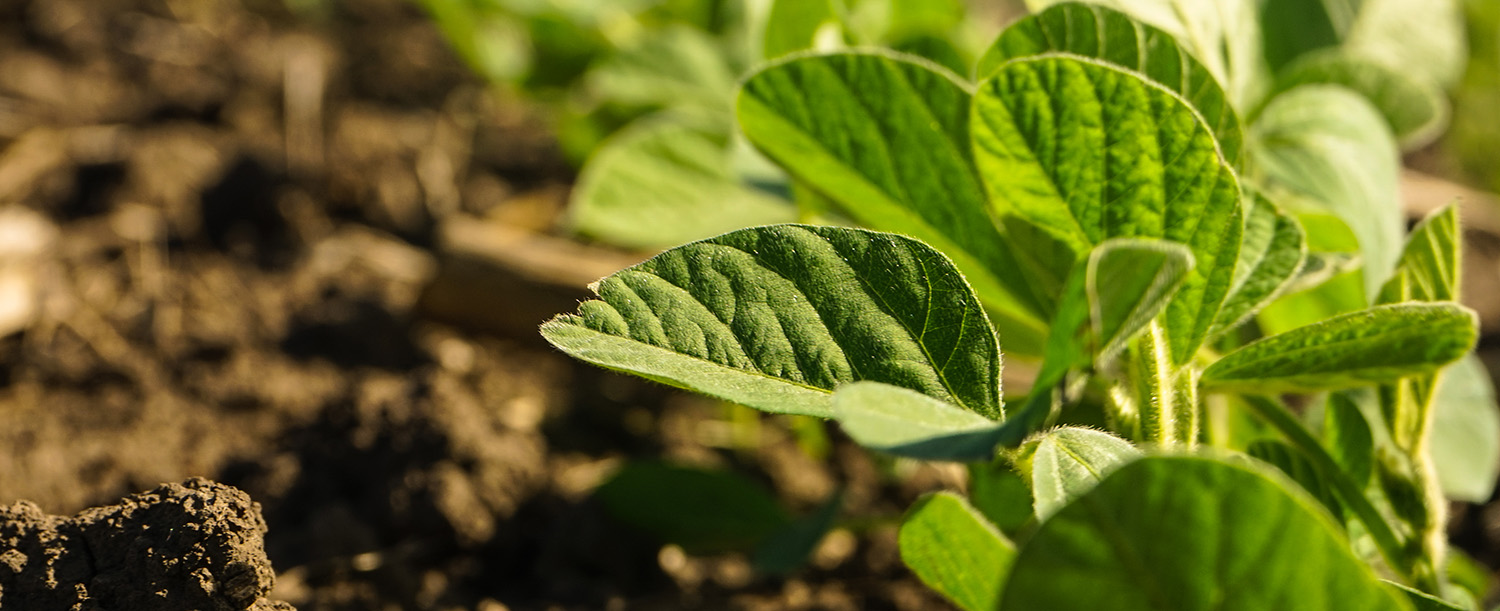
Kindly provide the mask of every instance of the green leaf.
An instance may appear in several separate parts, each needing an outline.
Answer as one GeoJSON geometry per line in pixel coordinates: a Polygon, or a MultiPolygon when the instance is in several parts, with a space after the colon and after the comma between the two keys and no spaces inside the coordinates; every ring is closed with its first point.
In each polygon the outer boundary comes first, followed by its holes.
{"type": "Polygon", "coordinates": [[[833,397],[833,417],[838,420],[844,431],[860,445],[887,453],[928,460],[979,461],[993,459],[999,439],[1000,424],[976,413],[905,388],[873,382],[856,382],[839,388],[833,397]]]}
{"type": "Polygon", "coordinates": [[[1466,611],[1464,608],[1454,605],[1425,593],[1401,584],[1387,581],[1386,583],[1396,588],[1405,595],[1415,611],[1466,611]]]}
{"type": "Polygon", "coordinates": [[[872,228],[914,236],[951,257],[987,305],[994,309],[1009,351],[1038,352],[1045,332],[1043,293],[1027,284],[1002,233],[988,213],[985,193],[974,170],[969,144],[969,91],[959,78],[926,61],[890,53],[863,52],[793,57],[767,66],[746,79],[738,98],[738,118],[746,137],[798,179],[836,201],[856,221],[872,228]]]}
{"type": "Polygon", "coordinates": [[[1404,232],[1404,213],[1399,200],[1399,152],[1385,121],[1369,102],[1344,87],[1329,85],[1304,85],[1275,96],[1255,122],[1249,141],[1252,160],[1261,172],[1260,180],[1287,198],[1325,209],[1341,218],[1357,237],[1364,263],[1365,296],[1371,298],[1394,269],[1404,232]]]}
{"type": "Polygon", "coordinates": [[[772,0],[762,44],[762,57],[772,59],[797,51],[820,47],[820,40],[836,40],[842,44],[841,19],[837,5],[833,0],[772,0]]]}
{"type": "Polygon", "coordinates": [[[1261,0],[1260,5],[1260,16],[1262,23],[1264,53],[1271,71],[1279,74],[1289,63],[1317,50],[1338,46],[1346,37],[1354,22],[1362,0],[1261,0]]]}
{"type": "Polygon", "coordinates": [[[908,512],[902,523],[898,537],[902,560],[925,584],[947,597],[965,611],[992,611],[998,604],[1005,575],[1009,570],[1015,555],[1015,546],[963,498],[951,493],[939,492],[920,499],[908,512]]]}
{"type": "Polygon", "coordinates": [[[577,315],[562,315],[541,326],[545,339],[575,358],[770,412],[830,417],[833,389],[863,379],[909,388],[991,418],[1002,417],[999,387],[1000,354],[993,331],[973,292],[944,255],[909,237],[848,228],[777,225],[742,230],[682,246],[601,280],[595,287],[601,298],[581,304],[577,315]]]}
{"type": "Polygon", "coordinates": [[[955,45],[953,41],[943,36],[927,34],[929,35],[915,35],[890,43],[890,48],[899,52],[927,59],[957,74],[964,74],[968,72],[968,62],[965,58],[965,53],[955,45]]]}
{"type": "Polygon", "coordinates": [[[636,123],[606,140],[583,170],[571,197],[568,222],[574,231],[619,246],[642,249],[660,249],[711,236],[742,227],[795,220],[796,210],[787,202],[747,186],[732,173],[728,137],[682,119],[665,117],[636,123]]]}
{"type": "Polygon", "coordinates": [[[1448,498],[1471,503],[1484,503],[1490,499],[1500,472],[1500,410],[1488,372],[1476,356],[1470,354],[1445,370],[1437,386],[1429,447],[1442,489],[1448,498]]]}
{"type": "Polygon", "coordinates": [[[968,493],[970,501],[984,516],[1004,533],[1015,533],[1034,518],[1033,502],[1029,486],[1025,479],[1002,460],[981,463],[976,462],[968,464],[969,482],[968,493]]]}
{"type": "Polygon", "coordinates": [[[1324,444],[1333,460],[1355,485],[1361,490],[1369,483],[1373,470],[1375,441],[1370,424],[1358,405],[1346,393],[1332,393],[1325,408],[1323,432],[1324,444]]]}
{"type": "Polygon", "coordinates": [[[1220,359],[1205,369],[1200,383],[1205,390],[1224,392],[1313,392],[1395,381],[1400,378],[1431,373],[1471,351],[1477,338],[1477,322],[1473,311],[1456,304],[1408,304],[1376,306],[1256,341],[1220,359]]]}
{"type": "Polygon", "coordinates": [[[1238,264],[1230,290],[1210,331],[1210,336],[1216,336],[1233,329],[1247,321],[1261,309],[1287,290],[1299,272],[1306,272],[1307,248],[1302,227],[1293,217],[1280,211],[1268,200],[1258,194],[1252,194],[1249,198],[1238,264]]]}
{"type": "Polygon", "coordinates": [[[1140,457],[1141,452],[1128,442],[1105,432],[1075,427],[1064,427],[1047,432],[1038,441],[1031,459],[1031,477],[1037,517],[1043,521],[1072,501],[1092,489],[1107,475],[1123,465],[1140,457]]]}
{"type": "Polygon", "coordinates": [[[1097,59],[1139,72],[1183,97],[1200,113],[1218,141],[1222,151],[1231,165],[1239,163],[1242,151],[1242,133],[1239,119],[1212,73],[1164,31],[1137,21],[1118,11],[1098,5],[1069,2],[1052,6],[1037,14],[1023,18],[1004,30],[980,60],[976,72],[981,80],[990,76],[1007,60],[1053,52],[1069,53],[1097,59]]]}
{"type": "Polygon", "coordinates": [[[1428,0],[1420,3],[1407,0],[1362,0],[1357,21],[1353,26],[1345,43],[1350,52],[1380,61],[1405,74],[1422,75],[1446,90],[1456,85],[1463,74],[1468,55],[1462,4],[1459,0],[1428,0]]]}
{"type": "Polygon", "coordinates": [[[726,471],[711,471],[685,467],[643,462],[628,463],[595,491],[594,495],[615,519],[652,535],[664,542],[678,544],[691,553],[712,553],[743,549],[756,544],[768,536],[791,523],[791,519],[767,491],[745,478],[726,471]]]}
{"type": "Polygon", "coordinates": [[[1382,288],[1379,303],[1393,303],[1403,301],[1458,301],[1460,293],[1462,237],[1457,206],[1448,205],[1424,219],[1410,234],[1399,261],[1397,274],[1382,288]]]}
{"type": "Polygon", "coordinates": [[[1334,491],[1312,461],[1287,442],[1270,439],[1261,439],[1250,444],[1246,451],[1248,455],[1274,466],[1324,505],[1332,515],[1341,516],[1342,512],[1334,491]]]}
{"type": "Polygon", "coordinates": [[[606,57],[590,70],[586,78],[592,94],[610,103],[628,106],[654,108],[673,108],[694,107],[714,112],[716,117],[730,108],[736,75],[719,43],[706,32],[684,25],[668,25],[652,29],[651,35],[637,37],[630,45],[606,57]]]}
{"type": "Polygon", "coordinates": [[[1185,363],[1203,341],[1232,280],[1242,227],[1238,182],[1199,115],[1182,98],[1132,73],[1109,65],[1070,57],[1042,56],[1009,61],[982,83],[974,101],[973,138],[976,161],[998,214],[1035,227],[1035,233],[1009,232],[1017,253],[1037,254],[1029,269],[1040,285],[1058,287],[1074,262],[1103,240],[1116,237],[1160,238],[1188,245],[1196,263],[1164,314],[1175,363],[1185,363]],[[1066,250],[1057,254],[1055,243],[1066,250]]]}
{"type": "Polygon", "coordinates": [[[752,564],[758,572],[774,574],[787,574],[803,567],[824,537],[833,527],[843,502],[843,490],[836,492],[821,506],[811,514],[791,522],[769,535],[757,545],[752,554],[752,564]]]}
{"type": "Polygon", "coordinates": [[[1125,349],[1126,345],[1143,331],[1148,323],[1164,310],[1195,266],[1192,253],[1180,244],[1159,240],[1117,238],[1106,241],[1095,248],[1088,261],[1086,287],[1094,336],[1097,342],[1096,361],[1108,361],[1125,349]]]}
{"type": "Polygon", "coordinates": [[[1410,609],[1395,591],[1382,585],[1368,567],[1352,554],[1338,527],[1311,497],[1286,487],[1283,479],[1245,462],[1230,463],[1203,457],[1146,457],[1124,466],[1044,523],[1018,553],[1000,607],[1001,611],[1030,611],[1040,609],[1109,609],[1113,611],[1260,611],[1268,609],[1359,609],[1365,611],[1394,611],[1410,609]]]}
{"type": "MultiPolygon", "coordinates": [[[[1256,0],[1218,0],[1211,2],[1199,0],[1096,0],[1092,3],[1109,7],[1155,27],[1170,35],[1209,70],[1228,95],[1233,107],[1244,108],[1262,95],[1268,73],[1261,47],[1261,31],[1256,0]]],[[[1063,0],[1025,0],[1033,13],[1063,2],[1063,0]]]]}
{"type": "Polygon", "coordinates": [[[1429,82],[1410,76],[1376,61],[1337,50],[1327,50],[1307,55],[1291,64],[1278,78],[1277,90],[1282,91],[1306,84],[1328,84],[1344,86],[1366,97],[1382,115],[1404,150],[1412,150],[1428,144],[1442,132],[1448,122],[1448,111],[1442,92],[1429,82]]]}

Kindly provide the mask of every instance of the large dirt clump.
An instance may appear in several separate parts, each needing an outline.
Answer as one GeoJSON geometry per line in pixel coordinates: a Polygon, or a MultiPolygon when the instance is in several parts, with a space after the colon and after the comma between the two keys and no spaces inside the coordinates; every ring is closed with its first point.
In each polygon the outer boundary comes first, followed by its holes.
{"type": "Polygon", "coordinates": [[[116,504],[88,509],[72,517],[47,515],[35,504],[25,501],[0,509],[0,572],[0,608],[34,611],[73,610],[114,611],[291,611],[293,606],[264,599],[274,584],[274,572],[262,546],[267,528],[258,504],[240,490],[197,477],[124,498],[116,504]]]}

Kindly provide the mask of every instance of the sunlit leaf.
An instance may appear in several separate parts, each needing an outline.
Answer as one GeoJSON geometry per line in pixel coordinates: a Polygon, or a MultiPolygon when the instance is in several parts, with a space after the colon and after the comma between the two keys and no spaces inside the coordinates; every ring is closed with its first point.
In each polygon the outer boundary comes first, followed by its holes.
{"type": "Polygon", "coordinates": [[[1052,6],[1007,27],[979,61],[976,73],[982,81],[1008,60],[1051,52],[1064,52],[1097,59],[1139,72],[1183,97],[1200,113],[1218,141],[1222,152],[1231,165],[1239,162],[1242,150],[1242,136],[1239,119],[1213,74],[1190,53],[1182,48],[1170,34],[1113,9],[1101,5],[1069,2],[1052,6]]]}
{"type": "Polygon", "coordinates": [[[1201,383],[1206,390],[1265,393],[1278,392],[1313,392],[1395,381],[1400,378],[1431,373],[1465,355],[1477,341],[1477,321],[1473,311],[1455,304],[1424,304],[1408,303],[1373,307],[1259,340],[1221,358],[1204,370],[1201,383]]]}
{"type": "Polygon", "coordinates": [[[1075,261],[1082,260],[1095,244],[1116,237],[1161,238],[1189,246],[1196,264],[1163,315],[1175,362],[1187,362],[1204,339],[1232,282],[1242,227],[1238,183],[1199,115],[1181,98],[1121,68],[1071,57],[1041,56],[1009,61],[981,84],[974,103],[973,138],[976,160],[998,214],[1035,228],[1032,234],[1012,230],[1008,235],[1038,285],[1058,290],[1075,261]]]}
{"type": "Polygon", "coordinates": [[[973,292],[944,256],[911,238],[857,229],[777,224],[741,230],[676,248],[601,280],[595,288],[601,299],[581,303],[577,315],[562,315],[541,326],[546,339],[575,358],[774,413],[795,413],[825,417],[832,415],[832,392],[840,385],[865,379],[905,387],[995,419],[1002,415],[999,390],[1000,354],[993,331],[973,292]]]}
{"type": "Polygon", "coordinates": [[[799,180],[835,201],[851,218],[871,228],[910,235],[928,243],[952,259],[997,317],[996,322],[1007,341],[1007,350],[1036,354],[1045,332],[1046,293],[1028,283],[1000,229],[988,213],[985,193],[975,172],[969,145],[969,89],[958,77],[924,60],[892,53],[863,52],[793,57],[764,67],[746,80],[738,98],[738,118],[746,137],[799,180]]]}

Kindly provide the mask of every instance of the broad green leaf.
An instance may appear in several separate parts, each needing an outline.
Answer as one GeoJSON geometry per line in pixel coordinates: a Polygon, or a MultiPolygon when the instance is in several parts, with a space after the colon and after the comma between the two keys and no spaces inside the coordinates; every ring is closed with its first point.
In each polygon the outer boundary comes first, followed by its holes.
{"type": "Polygon", "coordinates": [[[1263,439],[1253,442],[1246,450],[1247,454],[1277,468],[1325,506],[1332,515],[1341,516],[1342,510],[1332,488],[1325,480],[1323,475],[1312,462],[1287,442],[1269,439],[1263,439]]]}
{"type": "Polygon", "coordinates": [[[1331,393],[1324,412],[1323,441],[1330,455],[1344,473],[1361,489],[1369,483],[1373,470],[1375,441],[1370,424],[1356,403],[1344,393],[1331,393]]]}
{"type": "Polygon", "coordinates": [[[643,249],[661,249],[744,227],[795,220],[796,211],[789,203],[746,185],[732,173],[728,137],[696,126],[693,122],[667,117],[636,123],[608,139],[585,167],[571,196],[568,221],[574,231],[619,246],[643,249]]]}
{"type": "Polygon", "coordinates": [[[821,541],[833,527],[843,504],[843,491],[839,490],[813,513],[791,522],[770,534],[758,544],[752,554],[752,565],[761,573],[781,574],[790,573],[804,566],[821,541]]]}
{"type": "Polygon", "coordinates": [[[1127,464],[1048,520],[1020,550],[1004,592],[1001,611],[1031,611],[1041,609],[1108,609],[1115,611],[1259,611],[1270,609],[1359,609],[1365,611],[1397,611],[1411,609],[1393,589],[1383,586],[1370,569],[1352,553],[1337,524],[1306,494],[1287,488],[1285,480],[1247,462],[1230,463],[1203,457],[1147,457],[1127,464]]]}
{"type": "Polygon", "coordinates": [[[1285,91],[1300,85],[1321,83],[1344,86],[1364,96],[1381,114],[1405,150],[1412,150],[1428,144],[1442,132],[1448,120],[1448,110],[1442,92],[1429,82],[1409,76],[1376,61],[1337,50],[1327,50],[1307,55],[1293,63],[1278,77],[1277,91],[1285,91]]]}
{"type": "Polygon", "coordinates": [[[889,47],[894,50],[903,53],[924,58],[957,74],[968,74],[968,62],[963,51],[956,46],[953,41],[945,37],[937,35],[915,35],[890,43],[889,47]]]}
{"type": "Polygon", "coordinates": [[[792,52],[815,48],[823,48],[819,41],[826,40],[842,42],[841,21],[838,4],[833,0],[771,0],[771,7],[767,19],[762,46],[762,56],[767,59],[773,59],[792,52]]]}
{"type": "MultiPolygon", "coordinates": [[[[1263,94],[1268,74],[1261,46],[1261,31],[1256,0],[1219,0],[1208,2],[1201,0],[1097,0],[1092,2],[1114,9],[1168,33],[1209,70],[1228,95],[1233,107],[1244,109],[1263,94]]],[[[1059,4],[1065,0],[1025,0],[1032,12],[1038,12],[1043,8],[1059,4]]]]}
{"type": "Polygon", "coordinates": [[[1179,365],[1191,358],[1206,336],[1232,281],[1242,228],[1238,183],[1200,116],[1181,98],[1131,72],[1103,63],[1063,56],[1039,56],[1008,61],[981,85],[973,103],[973,140],[976,160],[998,215],[1035,227],[1034,233],[1009,232],[1018,253],[1042,252],[1030,269],[1043,285],[1059,286],[1071,267],[1096,244],[1114,237],[1160,238],[1188,245],[1196,263],[1164,314],[1174,359],[1179,365]],[[1055,243],[1066,249],[1061,257],[1051,254],[1055,243]]]}
{"type": "Polygon", "coordinates": [[[987,519],[1004,533],[1015,533],[1034,518],[1033,501],[1028,483],[1004,459],[982,463],[976,462],[968,464],[968,495],[971,502],[987,519]]]}
{"type": "Polygon", "coordinates": [[[768,536],[791,523],[791,519],[770,493],[747,479],[726,471],[713,471],[655,463],[628,463],[595,491],[594,495],[615,519],[652,535],[664,542],[674,543],[693,553],[712,553],[743,549],[755,545],[768,536]]]}
{"type": "Polygon", "coordinates": [[[629,106],[657,108],[673,108],[696,107],[712,113],[715,119],[730,108],[736,74],[719,45],[708,33],[685,25],[669,25],[653,29],[650,35],[637,38],[630,45],[605,57],[586,76],[592,94],[611,103],[629,106]]]}
{"type": "Polygon", "coordinates": [[[1039,440],[1030,461],[1032,486],[1037,517],[1043,521],[1072,501],[1092,489],[1106,476],[1121,466],[1140,457],[1141,452],[1128,442],[1105,432],[1085,428],[1065,427],[1046,432],[1039,440]]]}
{"type": "Polygon", "coordinates": [[[998,441],[999,423],[976,413],[905,388],[873,382],[856,382],[841,387],[835,392],[833,400],[833,416],[851,438],[863,446],[892,454],[930,460],[979,461],[993,459],[998,441]]]}
{"type": "Polygon", "coordinates": [[[1369,102],[1344,87],[1329,85],[1304,85],[1275,96],[1255,122],[1249,141],[1252,160],[1261,171],[1261,180],[1277,194],[1332,212],[1342,219],[1357,237],[1364,264],[1365,296],[1372,297],[1394,269],[1404,231],[1404,215],[1399,199],[1399,151],[1384,120],[1369,102]]]}
{"type": "Polygon", "coordinates": [[[1213,75],[1169,34],[1155,27],[1139,22],[1120,12],[1100,5],[1069,2],[1052,6],[1037,14],[1021,19],[1004,30],[980,60],[976,72],[981,80],[990,76],[1007,60],[1052,52],[1069,53],[1097,59],[1139,72],[1183,97],[1199,112],[1219,143],[1222,152],[1232,166],[1240,161],[1243,143],[1239,119],[1213,75]]]}
{"type": "Polygon", "coordinates": [[[1398,264],[1398,273],[1382,288],[1379,303],[1393,303],[1403,301],[1458,301],[1460,293],[1462,237],[1457,206],[1450,205],[1426,217],[1410,234],[1398,264]]]}
{"type": "Polygon", "coordinates": [[[1123,351],[1127,344],[1144,330],[1147,324],[1163,311],[1194,268],[1193,254],[1183,245],[1167,241],[1118,238],[1106,241],[1094,249],[1088,261],[1086,285],[1093,333],[1097,344],[1096,361],[1108,361],[1123,351]]]}
{"type": "Polygon", "coordinates": [[[994,309],[1008,348],[1036,354],[1045,333],[1045,298],[1026,281],[1000,229],[989,215],[985,193],[973,166],[969,144],[969,91],[959,78],[925,61],[890,53],[863,52],[794,57],[763,68],[746,79],[738,98],[738,118],[746,137],[798,179],[836,201],[854,220],[876,229],[909,235],[928,243],[954,260],[986,305],[994,309]]]}
{"type": "Polygon", "coordinates": [[[942,594],[966,611],[992,611],[998,605],[1005,574],[1010,570],[1015,554],[1015,546],[962,497],[945,491],[924,497],[915,503],[904,518],[898,537],[902,560],[925,584],[942,594]]]}
{"type": "Polygon", "coordinates": [[[906,387],[997,420],[1002,416],[999,388],[1000,354],[993,330],[975,295],[944,255],[909,237],[848,228],[777,225],[740,230],[673,249],[601,280],[595,287],[601,299],[584,302],[576,315],[562,315],[541,326],[546,340],[578,359],[769,412],[830,417],[833,389],[850,382],[868,380],[906,387]]]}
{"type": "Polygon", "coordinates": [[[1270,201],[1257,194],[1249,195],[1238,265],[1227,297],[1210,332],[1210,336],[1216,336],[1241,325],[1288,288],[1301,271],[1306,271],[1307,249],[1302,228],[1295,218],[1278,210],[1270,201]]]}
{"type": "Polygon", "coordinates": [[[1473,311],[1453,303],[1425,304],[1408,303],[1373,307],[1256,341],[1218,360],[1205,370],[1200,382],[1205,390],[1224,392],[1313,392],[1395,381],[1399,378],[1432,373],[1463,356],[1473,347],[1477,338],[1477,322],[1473,311]]]}
{"type": "Polygon", "coordinates": [[[1279,73],[1294,60],[1321,49],[1338,46],[1348,34],[1356,18],[1362,0],[1261,0],[1259,10],[1262,26],[1264,55],[1272,72],[1279,73]]]}
{"type": "Polygon", "coordinates": [[[1434,401],[1429,447],[1443,491],[1449,499],[1482,504],[1490,499],[1500,472],[1500,410],[1488,371],[1472,353],[1446,369],[1440,379],[1434,401]]]}
{"type": "Polygon", "coordinates": [[[1406,74],[1423,75],[1441,88],[1450,88],[1458,82],[1464,71],[1467,55],[1467,47],[1461,0],[1427,0],[1420,2],[1405,0],[1362,0],[1358,18],[1344,43],[1350,52],[1380,61],[1406,74]]]}

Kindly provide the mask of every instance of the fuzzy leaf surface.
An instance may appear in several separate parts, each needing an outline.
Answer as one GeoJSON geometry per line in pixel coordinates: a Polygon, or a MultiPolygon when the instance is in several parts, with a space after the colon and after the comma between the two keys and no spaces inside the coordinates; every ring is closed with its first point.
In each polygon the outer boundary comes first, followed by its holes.
{"type": "Polygon", "coordinates": [[[900,553],[903,561],[925,584],[942,594],[966,611],[993,611],[998,604],[1005,575],[1009,571],[1016,552],[1014,544],[985,519],[983,515],[960,496],[945,491],[921,498],[908,512],[902,523],[898,537],[900,553]]]}
{"type": "Polygon", "coordinates": [[[793,225],[776,225],[744,229],[676,248],[601,280],[595,289],[601,298],[582,303],[576,315],[560,315],[542,326],[543,337],[577,359],[770,412],[831,417],[832,393],[838,386],[863,379],[905,387],[994,419],[1002,417],[999,387],[1000,354],[995,335],[973,291],[943,255],[912,238],[858,229],[793,225]]]}
{"type": "Polygon", "coordinates": [[[1304,268],[1307,257],[1307,247],[1303,229],[1294,217],[1281,211],[1261,195],[1250,195],[1247,209],[1238,266],[1229,292],[1210,331],[1212,337],[1239,326],[1285,291],[1304,268]]]}
{"type": "Polygon", "coordinates": [[[868,227],[917,237],[952,258],[987,305],[996,310],[1009,347],[1038,346],[1045,332],[1043,300],[1021,274],[1006,240],[988,212],[985,192],[974,169],[969,142],[970,91],[960,78],[925,60],[893,53],[848,52],[834,54],[793,56],[760,69],[745,81],[738,98],[738,120],[748,139],[797,178],[835,201],[851,218],[868,227]]]}
{"type": "Polygon", "coordinates": [[[696,126],[693,122],[674,118],[659,118],[632,125],[604,142],[584,170],[570,200],[569,223],[576,232],[619,246],[642,249],[660,249],[712,236],[741,227],[793,221],[797,212],[790,203],[745,185],[731,170],[731,156],[727,136],[696,126]]]}
{"type": "Polygon", "coordinates": [[[1238,183],[1207,126],[1183,98],[1131,72],[1100,62],[1073,57],[1043,55],[1009,61],[981,84],[974,103],[972,134],[976,160],[998,215],[1035,228],[1032,234],[1012,230],[1009,235],[1040,286],[1060,287],[1074,261],[1081,260],[1094,245],[1115,237],[1159,238],[1188,245],[1196,263],[1164,314],[1175,362],[1184,364],[1204,340],[1233,279],[1242,226],[1238,183]]]}
{"type": "Polygon", "coordinates": [[[1268,609],[1359,609],[1371,611],[1399,611],[1411,608],[1351,552],[1339,526],[1307,495],[1284,487],[1284,478],[1268,476],[1263,468],[1199,457],[1146,457],[1123,466],[1047,521],[1019,551],[1000,606],[1001,611],[1029,611],[1039,609],[1110,609],[1114,611],[1258,611],[1268,609]]]}
{"type": "Polygon", "coordinates": [[[1167,33],[1118,11],[1101,5],[1069,2],[1052,6],[1037,14],[1026,17],[1006,28],[981,58],[976,73],[981,81],[989,76],[1008,60],[1052,52],[1069,53],[1100,60],[1139,72],[1183,97],[1203,116],[1231,165],[1238,163],[1243,146],[1240,122],[1214,75],[1167,33]]]}
{"type": "Polygon", "coordinates": [[[1039,441],[1031,461],[1032,469],[1031,475],[1036,514],[1039,520],[1045,520],[1070,502],[1092,489],[1106,476],[1121,466],[1140,457],[1142,453],[1128,442],[1103,431],[1073,427],[1064,427],[1047,432],[1039,441]]]}
{"type": "Polygon", "coordinates": [[[928,460],[983,461],[993,458],[999,439],[1000,424],[976,413],[905,388],[874,382],[856,382],[841,387],[835,392],[833,400],[833,415],[847,434],[862,446],[892,454],[928,460]]]}
{"type": "Polygon", "coordinates": [[[1380,306],[1340,316],[1256,341],[1222,358],[1205,369],[1200,382],[1205,390],[1261,393],[1282,392],[1313,392],[1395,381],[1399,378],[1432,373],[1463,356],[1474,347],[1478,335],[1476,315],[1465,307],[1449,303],[1406,303],[1380,306]]]}

